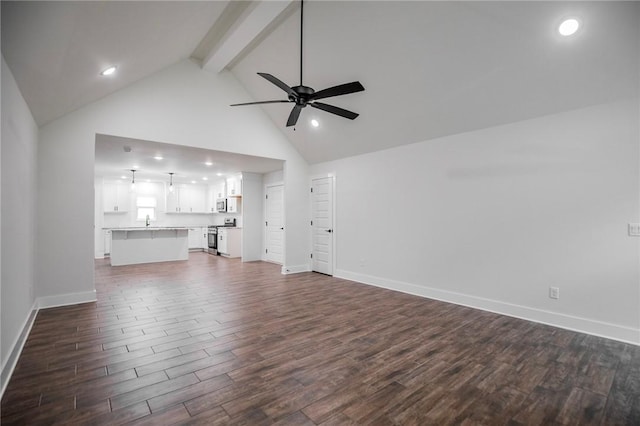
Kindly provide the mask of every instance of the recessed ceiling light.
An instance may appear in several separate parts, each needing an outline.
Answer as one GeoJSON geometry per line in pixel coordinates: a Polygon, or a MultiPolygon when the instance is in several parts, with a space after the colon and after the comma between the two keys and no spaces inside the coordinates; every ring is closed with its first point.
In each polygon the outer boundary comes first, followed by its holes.
{"type": "Polygon", "coordinates": [[[106,76],[114,74],[117,68],[116,66],[112,66],[104,70],[99,75],[106,76]]]}
{"type": "Polygon", "coordinates": [[[126,179],[127,177],[123,175],[122,177],[121,175],[121,179],[126,179]]]}
{"type": "Polygon", "coordinates": [[[207,181],[208,179],[208,177],[202,177],[202,180],[207,181]]]}
{"type": "Polygon", "coordinates": [[[222,176],[222,173],[216,173],[217,176],[222,176]]]}
{"type": "Polygon", "coordinates": [[[315,119],[312,119],[311,121],[311,125],[314,127],[318,127],[319,126],[319,122],[315,119]]]}
{"type": "Polygon", "coordinates": [[[133,164],[132,169],[138,170],[136,169],[139,169],[139,165],[134,165],[133,164]]]}
{"type": "Polygon", "coordinates": [[[154,159],[157,160],[163,160],[163,157],[161,156],[154,156],[154,159]]]}
{"type": "Polygon", "coordinates": [[[558,30],[559,33],[564,36],[569,36],[574,34],[579,28],[580,24],[578,20],[574,18],[570,18],[565,20],[559,25],[558,30]]]}
{"type": "Polygon", "coordinates": [[[213,163],[211,162],[207,162],[209,161],[205,162],[205,165],[208,166],[212,166],[213,163]]]}
{"type": "Polygon", "coordinates": [[[194,180],[192,180],[191,183],[194,184],[197,182],[194,180]]]}

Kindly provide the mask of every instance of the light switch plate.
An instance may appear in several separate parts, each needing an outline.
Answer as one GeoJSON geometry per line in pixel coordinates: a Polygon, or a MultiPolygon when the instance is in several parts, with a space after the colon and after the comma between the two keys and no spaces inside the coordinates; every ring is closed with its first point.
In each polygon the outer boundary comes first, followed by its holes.
{"type": "Polygon", "coordinates": [[[629,223],[628,226],[628,232],[629,236],[640,236],[640,223],[629,223]]]}

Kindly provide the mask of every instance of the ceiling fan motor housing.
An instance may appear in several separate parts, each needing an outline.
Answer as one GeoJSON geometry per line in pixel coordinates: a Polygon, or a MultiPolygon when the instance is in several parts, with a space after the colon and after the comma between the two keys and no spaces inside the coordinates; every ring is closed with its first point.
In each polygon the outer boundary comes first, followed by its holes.
{"type": "Polygon", "coordinates": [[[312,94],[315,93],[314,89],[306,86],[301,85],[299,86],[295,86],[290,89],[294,90],[298,95],[297,99],[291,95],[288,97],[290,101],[295,102],[297,105],[306,106],[307,103],[312,94]]]}

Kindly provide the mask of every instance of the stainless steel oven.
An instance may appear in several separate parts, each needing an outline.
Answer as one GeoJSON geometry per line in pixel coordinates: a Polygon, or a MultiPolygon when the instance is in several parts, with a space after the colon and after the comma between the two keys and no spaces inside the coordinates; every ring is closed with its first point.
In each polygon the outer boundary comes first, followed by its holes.
{"type": "Polygon", "coordinates": [[[208,252],[211,254],[217,255],[218,254],[217,249],[217,227],[215,226],[209,226],[208,229],[208,252]]]}

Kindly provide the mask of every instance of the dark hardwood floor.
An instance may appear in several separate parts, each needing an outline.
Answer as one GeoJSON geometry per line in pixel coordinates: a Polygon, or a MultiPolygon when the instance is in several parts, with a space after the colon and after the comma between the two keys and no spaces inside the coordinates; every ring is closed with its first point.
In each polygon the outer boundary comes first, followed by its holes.
{"type": "Polygon", "coordinates": [[[259,262],[248,263],[192,252],[189,261],[110,268],[107,261],[96,261],[97,302],[40,311],[14,374],[2,399],[2,424],[119,424],[294,425],[397,424],[401,425],[452,424],[547,424],[640,424],[640,347],[311,273],[282,276],[279,266],[259,262]]]}

